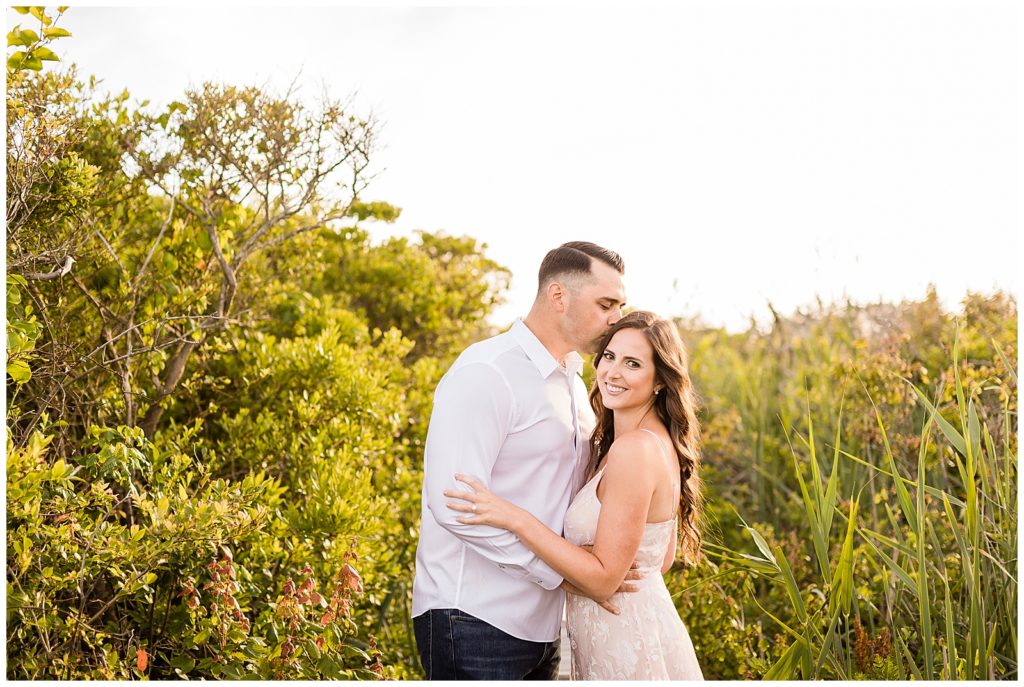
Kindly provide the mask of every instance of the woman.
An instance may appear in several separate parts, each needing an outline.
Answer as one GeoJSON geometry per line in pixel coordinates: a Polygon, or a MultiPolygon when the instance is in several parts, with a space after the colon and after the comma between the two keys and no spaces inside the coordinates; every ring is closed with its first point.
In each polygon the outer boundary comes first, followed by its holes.
{"type": "Polygon", "coordinates": [[[475,478],[455,475],[474,491],[446,491],[451,509],[467,513],[459,522],[496,526],[513,532],[536,554],[566,579],[568,631],[572,646],[574,679],[703,679],[694,649],[661,576],[675,558],[678,537],[684,559],[692,563],[699,554],[701,536],[698,526],[701,509],[699,470],[699,427],[696,417],[697,401],[688,374],[685,350],[673,323],[638,310],[619,320],[606,334],[595,357],[597,376],[590,398],[598,420],[591,442],[590,479],[574,498],[564,520],[565,539],[520,508],[489,493],[475,478]],[[613,614],[600,607],[616,592],[635,559],[643,576],[635,591],[614,596],[618,612],[613,614]]]}

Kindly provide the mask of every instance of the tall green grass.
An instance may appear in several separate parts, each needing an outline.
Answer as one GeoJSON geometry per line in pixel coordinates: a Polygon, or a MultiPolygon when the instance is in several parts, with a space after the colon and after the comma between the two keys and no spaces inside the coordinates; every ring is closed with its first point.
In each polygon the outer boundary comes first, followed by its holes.
{"type": "MultiPolygon", "coordinates": [[[[943,389],[939,384],[933,396],[906,379],[923,411],[914,474],[903,474],[900,466],[912,463],[914,458],[894,455],[883,415],[870,399],[883,447],[882,456],[857,455],[843,447],[841,401],[830,450],[831,470],[824,472],[810,404],[806,405],[806,436],[790,431],[800,441],[789,446],[799,501],[810,537],[806,549],[786,552],[780,545],[771,546],[757,528],[741,521],[759,554],[719,555],[783,591],[790,604],[785,614],[771,611],[754,598],[759,608],[791,641],[763,677],[767,679],[824,678],[850,679],[859,676],[855,659],[864,644],[862,626],[887,628],[892,650],[876,658],[901,679],[1011,679],[1017,677],[1017,465],[1014,412],[1005,398],[1000,417],[979,417],[980,394],[993,392],[992,383],[969,392],[961,375],[959,334],[953,345],[954,404],[942,407],[943,389]],[[813,579],[797,580],[787,557],[810,556],[813,579]],[[881,509],[860,509],[865,492],[882,495],[881,509]],[[827,597],[809,613],[810,588],[827,597]]],[[[996,350],[1016,387],[1016,373],[996,345],[996,350]]],[[[758,465],[766,459],[758,452],[758,465]]]]}

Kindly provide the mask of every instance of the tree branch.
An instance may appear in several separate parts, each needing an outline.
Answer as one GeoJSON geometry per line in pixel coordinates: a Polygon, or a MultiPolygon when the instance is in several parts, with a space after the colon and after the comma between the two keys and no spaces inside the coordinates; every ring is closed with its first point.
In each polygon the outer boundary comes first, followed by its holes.
{"type": "Polygon", "coordinates": [[[59,268],[53,271],[45,273],[35,273],[37,272],[24,273],[21,275],[27,279],[38,280],[49,280],[59,278],[68,274],[71,270],[72,266],[75,261],[73,257],[69,255],[65,258],[64,264],[59,268]]]}

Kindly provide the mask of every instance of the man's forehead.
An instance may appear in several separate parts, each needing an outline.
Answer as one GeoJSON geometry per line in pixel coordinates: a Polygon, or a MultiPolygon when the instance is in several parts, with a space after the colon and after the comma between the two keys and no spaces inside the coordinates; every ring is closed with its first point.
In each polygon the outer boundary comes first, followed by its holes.
{"type": "Polygon", "coordinates": [[[602,263],[596,263],[592,268],[592,276],[591,287],[596,295],[597,299],[608,299],[624,305],[626,298],[625,289],[622,276],[617,270],[602,263]]]}

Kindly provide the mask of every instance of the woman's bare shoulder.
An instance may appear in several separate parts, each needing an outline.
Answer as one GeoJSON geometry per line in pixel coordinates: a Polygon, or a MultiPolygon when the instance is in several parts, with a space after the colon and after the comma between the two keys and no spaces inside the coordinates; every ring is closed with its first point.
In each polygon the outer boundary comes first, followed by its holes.
{"type": "Polygon", "coordinates": [[[608,470],[634,470],[638,468],[655,469],[664,463],[663,457],[663,450],[660,445],[660,439],[648,431],[640,430],[633,430],[616,438],[609,450],[607,458],[608,470]]]}

